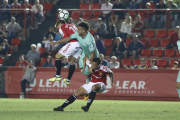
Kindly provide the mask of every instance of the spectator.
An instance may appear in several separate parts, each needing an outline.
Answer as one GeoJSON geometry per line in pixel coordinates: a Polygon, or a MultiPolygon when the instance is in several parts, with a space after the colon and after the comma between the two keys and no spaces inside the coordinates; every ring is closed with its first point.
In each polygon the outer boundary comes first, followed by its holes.
{"type": "Polygon", "coordinates": [[[134,40],[130,42],[129,47],[128,45],[128,50],[124,52],[124,58],[128,58],[126,57],[131,56],[134,58],[135,58],[140,54],[142,49],[145,49],[145,45],[140,41],[138,39],[138,35],[134,35],[134,39],[133,37],[134,40]]]}
{"type": "Polygon", "coordinates": [[[36,46],[37,45],[33,44],[31,45],[31,49],[27,54],[25,58],[28,60],[32,60],[32,65],[34,66],[39,64],[40,60],[40,55],[38,51],[36,51],[36,46]]]}
{"type": "MultiPolygon", "coordinates": [[[[175,25],[175,28],[178,24],[178,17],[179,11],[170,11],[170,16],[169,16],[171,21],[173,18],[175,21],[174,27],[175,25]]],[[[168,0],[168,8],[171,9],[178,9],[178,7],[174,2],[173,4],[173,0],[168,0]]],[[[168,23],[168,22],[167,21],[167,23],[168,23]]],[[[170,23],[169,22],[169,24],[170,24],[170,23]]]]}
{"type": "Polygon", "coordinates": [[[63,60],[62,67],[66,68],[64,69],[69,68],[70,63],[68,61],[68,57],[64,57],[63,60]]]}
{"type": "Polygon", "coordinates": [[[7,29],[7,26],[5,22],[3,25],[3,28],[1,32],[0,30],[0,35],[2,33],[3,34],[2,39],[7,39],[9,44],[11,44],[10,33],[7,29]]]}
{"type": "Polygon", "coordinates": [[[0,56],[8,55],[9,49],[8,41],[5,39],[4,39],[0,46],[0,56]]]}
{"type": "Polygon", "coordinates": [[[32,6],[32,9],[34,13],[34,19],[38,21],[38,24],[41,24],[43,20],[43,7],[40,3],[39,5],[39,0],[35,0],[35,5],[32,6]]]}
{"type": "Polygon", "coordinates": [[[10,31],[11,35],[11,38],[13,38],[17,37],[20,31],[22,31],[22,29],[19,24],[14,21],[16,21],[15,17],[12,17],[11,20],[12,21],[7,24],[7,30],[10,31]]]}
{"type": "Polygon", "coordinates": [[[104,59],[104,55],[103,54],[99,54],[99,59],[100,57],[101,63],[102,65],[107,66],[108,65],[108,61],[104,59]]]}
{"type": "Polygon", "coordinates": [[[132,32],[133,32],[132,36],[137,35],[140,37],[144,36],[143,35],[143,29],[144,23],[140,21],[141,16],[139,15],[137,15],[135,20],[136,21],[132,23],[132,32]]]}
{"type": "MultiPolygon", "coordinates": [[[[159,28],[163,28],[163,24],[165,20],[165,16],[166,12],[164,11],[155,11],[155,14],[154,14],[152,19],[153,23],[153,27],[154,29],[159,28]],[[157,26],[156,24],[158,19],[160,19],[160,22],[157,26]]],[[[166,9],[167,7],[166,3],[165,5],[165,0],[161,0],[158,2],[160,3],[156,5],[156,9],[166,9]]]]}
{"type": "Polygon", "coordinates": [[[68,24],[72,24],[76,26],[73,22],[73,18],[71,17],[69,17],[68,20],[67,24],[68,22],[68,24]]]}
{"type": "Polygon", "coordinates": [[[54,36],[52,37],[55,38],[56,34],[54,31],[54,28],[51,26],[50,26],[48,31],[49,32],[45,33],[44,38],[45,41],[50,39],[47,38],[49,38],[49,34],[50,35],[54,36]]]}
{"type": "MultiPolygon", "coordinates": [[[[31,23],[31,11],[29,10],[30,11],[25,11],[26,13],[26,27],[30,27],[31,23]]],[[[22,9],[27,9],[25,8],[32,9],[32,5],[28,3],[30,2],[27,0],[25,0],[24,4],[22,5],[22,9]]],[[[22,27],[23,29],[24,27],[24,13],[23,11],[20,17],[20,24],[22,27]]]]}
{"type": "Polygon", "coordinates": [[[120,65],[120,63],[116,61],[117,59],[117,57],[116,56],[112,56],[111,59],[112,62],[109,62],[108,66],[107,67],[111,68],[118,69],[120,65]]]}
{"type": "MultiPolygon", "coordinates": [[[[145,19],[144,20],[144,28],[146,28],[150,20],[151,20],[154,13],[153,11],[145,11],[144,14],[145,19]]],[[[149,10],[153,10],[149,7],[151,7],[151,3],[149,1],[146,5],[146,9],[149,10]]]]}
{"type": "Polygon", "coordinates": [[[173,32],[169,39],[169,44],[166,45],[166,49],[174,49],[174,47],[177,47],[177,42],[179,39],[178,38],[179,30],[180,30],[179,26],[176,26],[175,31],[176,32],[173,32]]]}
{"type": "Polygon", "coordinates": [[[29,64],[28,63],[25,59],[24,61],[24,55],[21,54],[19,57],[19,61],[17,61],[15,66],[20,67],[25,67],[29,64]]]}
{"type": "Polygon", "coordinates": [[[149,1],[147,0],[132,0],[132,6],[131,4],[130,9],[136,9],[140,8],[140,4],[142,4],[143,6],[142,7],[144,8],[144,4],[145,4],[149,1]]]}
{"type": "Polygon", "coordinates": [[[99,35],[94,35],[95,43],[96,41],[96,46],[99,52],[99,53],[104,54],[105,52],[105,47],[103,41],[99,39],[99,35]]]}
{"type": "Polygon", "coordinates": [[[145,63],[145,59],[143,58],[141,58],[140,61],[140,65],[136,65],[131,69],[147,69],[148,67],[149,66],[145,63]]]}
{"type": "Polygon", "coordinates": [[[126,45],[125,44],[120,37],[117,37],[116,40],[117,41],[114,45],[111,53],[110,54],[110,58],[112,56],[116,56],[122,58],[124,57],[124,52],[126,49],[126,45]]]}
{"type": "Polygon", "coordinates": [[[53,67],[54,65],[52,62],[52,57],[51,56],[47,56],[46,62],[44,63],[43,63],[42,67],[53,67]]]}
{"type": "MultiPolygon", "coordinates": [[[[53,5],[57,5],[56,4],[58,0],[45,0],[45,3],[52,3],[53,5]]],[[[44,2],[41,3],[44,4],[44,2]]]]}
{"type": "Polygon", "coordinates": [[[156,67],[155,65],[155,61],[151,60],[150,63],[150,68],[148,69],[158,69],[157,65],[156,67]]]}
{"type": "Polygon", "coordinates": [[[50,39],[46,41],[45,46],[45,52],[40,55],[42,56],[40,57],[45,58],[49,55],[53,57],[54,58],[56,54],[57,46],[58,45],[52,45],[49,43],[53,41],[53,37],[50,33],[49,38],[50,39]]]}
{"type": "MultiPolygon", "coordinates": [[[[3,19],[8,19],[9,22],[10,16],[10,11],[0,11],[0,21],[3,19]]],[[[3,3],[3,5],[1,5],[0,9],[10,9],[10,5],[8,4],[8,0],[4,0],[3,3]]]]}
{"type": "MultiPolygon", "coordinates": [[[[11,10],[11,17],[15,17],[18,22],[18,20],[19,18],[21,14],[19,14],[23,11],[17,11],[13,10],[12,12],[11,10]]],[[[12,9],[21,9],[21,6],[18,2],[18,0],[14,0],[14,3],[12,3],[11,8],[12,9]]]]}
{"type": "Polygon", "coordinates": [[[178,61],[174,61],[174,67],[171,69],[175,70],[179,70],[178,65],[178,61]]]}
{"type": "MultiPolygon", "coordinates": [[[[114,23],[117,24],[119,20],[120,19],[124,19],[124,16],[125,12],[123,11],[114,11],[113,14],[115,18],[114,23]]],[[[125,7],[123,3],[122,4],[121,0],[116,0],[116,2],[113,6],[112,9],[125,9],[125,7]]]]}
{"type": "Polygon", "coordinates": [[[126,39],[130,39],[130,37],[132,33],[131,31],[132,27],[132,20],[131,16],[129,16],[125,19],[125,23],[124,21],[121,26],[121,30],[119,31],[121,31],[121,35],[124,40],[124,43],[126,43],[126,39]]]}
{"type": "Polygon", "coordinates": [[[33,66],[32,67],[32,62],[30,59],[28,62],[28,66],[23,70],[25,73],[23,77],[23,80],[21,82],[21,89],[22,91],[20,95],[20,99],[22,99],[26,98],[26,84],[29,84],[33,82],[35,75],[36,68],[33,66]]]}
{"type": "MultiPolygon", "coordinates": [[[[103,10],[112,10],[113,5],[109,2],[111,0],[104,0],[105,2],[106,3],[102,4],[100,9],[103,10]]],[[[103,20],[106,19],[106,23],[107,25],[111,14],[111,11],[102,11],[102,13],[101,17],[103,20]]]]}
{"type": "Polygon", "coordinates": [[[107,29],[105,38],[110,39],[115,38],[115,37],[117,34],[117,32],[115,24],[111,21],[110,21],[108,26],[107,29]]]}
{"type": "Polygon", "coordinates": [[[106,34],[106,24],[104,23],[102,23],[102,19],[100,18],[98,18],[98,23],[96,24],[95,25],[94,33],[95,31],[94,35],[97,34],[101,37],[103,37],[104,38],[106,34]]]}

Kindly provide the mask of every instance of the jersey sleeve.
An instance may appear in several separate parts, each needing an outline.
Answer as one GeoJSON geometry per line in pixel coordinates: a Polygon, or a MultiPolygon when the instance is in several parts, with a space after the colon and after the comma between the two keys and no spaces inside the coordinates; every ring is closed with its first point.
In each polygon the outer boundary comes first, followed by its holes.
{"type": "Polygon", "coordinates": [[[93,37],[92,36],[89,40],[88,38],[88,48],[90,52],[94,52],[96,49],[95,41],[93,37]]]}
{"type": "Polygon", "coordinates": [[[75,34],[71,34],[70,38],[73,39],[77,39],[78,35],[78,32],[73,33],[75,34]]]}
{"type": "Polygon", "coordinates": [[[62,26],[59,30],[59,32],[62,36],[64,38],[68,37],[68,34],[64,26],[62,26]]]}
{"type": "Polygon", "coordinates": [[[105,72],[109,74],[110,73],[114,73],[107,67],[105,72]]]}

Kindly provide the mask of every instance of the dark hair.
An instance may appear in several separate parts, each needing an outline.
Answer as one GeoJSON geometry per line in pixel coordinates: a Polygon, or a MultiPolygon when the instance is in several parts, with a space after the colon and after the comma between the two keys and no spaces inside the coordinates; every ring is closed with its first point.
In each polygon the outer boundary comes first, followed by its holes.
{"type": "Polygon", "coordinates": [[[101,61],[99,57],[98,59],[97,57],[93,59],[93,62],[97,62],[98,66],[101,62],[101,61]]]}
{"type": "Polygon", "coordinates": [[[154,62],[156,61],[152,60],[149,62],[156,63],[154,62]]]}
{"type": "Polygon", "coordinates": [[[28,62],[32,63],[32,60],[28,60],[28,62]]]}
{"type": "Polygon", "coordinates": [[[51,56],[47,56],[47,58],[45,64],[48,65],[49,64],[47,60],[49,57],[51,59],[50,62],[51,63],[52,63],[52,57],[51,56]]]}
{"type": "Polygon", "coordinates": [[[90,27],[89,23],[84,21],[82,21],[77,24],[77,25],[84,28],[87,32],[88,31],[90,27]]]}
{"type": "Polygon", "coordinates": [[[56,22],[55,27],[55,29],[58,25],[59,24],[65,24],[67,22],[65,20],[61,19],[60,19],[56,22]]]}
{"type": "Polygon", "coordinates": [[[23,54],[20,54],[19,57],[24,56],[23,54]]]}

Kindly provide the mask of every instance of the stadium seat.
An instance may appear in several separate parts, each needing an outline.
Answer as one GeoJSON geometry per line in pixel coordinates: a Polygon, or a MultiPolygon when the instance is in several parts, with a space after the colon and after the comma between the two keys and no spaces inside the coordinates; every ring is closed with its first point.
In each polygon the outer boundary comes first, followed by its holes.
{"type": "Polygon", "coordinates": [[[128,47],[130,42],[134,40],[132,39],[127,39],[126,42],[126,46],[128,47]]]}
{"type": "Polygon", "coordinates": [[[107,49],[106,52],[106,56],[109,56],[111,51],[113,50],[111,49],[107,49]]]}
{"type": "Polygon", "coordinates": [[[176,50],[176,57],[174,58],[180,58],[180,55],[179,50],[176,50]]]}
{"type": "Polygon", "coordinates": [[[79,19],[81,17],[81,13],[79,12],[72,12],[72,13],[71,17],[75,20],[79,19]]]}
{"type": "Polygon", "coordinates": [[[141,52],[141,57],[150,57],[151,55],[151,50],[149,49],[142,49],[141,52]]]}
{"type": "Polygon", "coordinates": [[[38,50],[40,54],[44,52],[45,50],[45,48],[39,48],[39,50],[38,50]]]}
{"type": "Polygon", "coordinates": [[[141,39],[138,41],[141,41],[146,47],[147,45],[147,40],[145,39],[141,39]]]}
{"type": "Polygon", "coordinates": [[[19,46],[20,44],[20,39],[18,38],[14,38],[12,39],[11,40],[11,44],[12,46],[16,45],[19,46]]]}
{"type": "Polygon", "coordinates": [[[136,65],[140,65],[140,59],[133,59],[133,66],[136,65]]]}
{"type": "Polygon", "coordinates": [[[167,60],[165,59],[158,59],[157,61],[157,65],[159,68],[163,68],[167,67],[167,60]]]}
{"type": "Polygon", "coordinates": [[[151,9],[155,9],[155,3],[151,3],[151,9]]]}
{"type": "Polygon", "coordinates": [[[136,16],[136,12],[128,12],[132,18],[134,20],[136,16]]]}
{"type": "Polygon", "coordinates": [[[155,34],[154,30],[145,30],[145,33],[144,38],[154,38],[155,34]]]}
{"type": "Polygon", "coordinates": [[[94,31],[95,30],[89,30],[89,31],[93,37],[94,31]]]}
{"type": "Polygon", "coordinates": [[[168,43],[169,43],[169,39],[162,39],[160,43],[160,47],[161,47],[165,48],[168,43]]]}
{"type": "Polygon", "coordinates": [[[165,52],[164,56],[165,58],[169,58],[174,57],[175,53],[175,50],[173,49],[166,49],[165,52]]]}
{"type": "Polygon", "coordinates": [[[40,66],[44,65],[42,64],[46,62],[46,58],[41,58],[41,62],[40,66]]]}
{"type": "Polygon", "coordinates": [[[81,3],[80,5],[80,9],[89,9],[89,4],[87,3],[81,3]]]}
{"type": "Polygon", "coordinates": [[[12,47],[9,47],[9,54],[12,54],[12,47]]]}
{"type": "Polygon", "coordinates": [[[100,4],[98,3],[92,3],[91,5],[91,9],[100,9],[100,4]]]}
{"type": "Polygon", "coordinates": [[[156,64],[156,59],[146,59],[145,61],[148,66],[149,68],[150,66],[150,61],[154,61],[156,64]]]}
{"type": "Polygon", "coordinates": [[[86,20],[87,20],[92,18],[92,12],[83,12],[83,14],[82,18],[86,20]]]}
{"type": "Polygon", "coordinates": [[[139,12],[137,13],[141,16],[141,20],[144,20],[145,16],[144,18],[144,12],[139,12]]]}
{"type": "Polygon", "coordinates": [[[0,64],[3,64],[3,59],[5,58],[1,57],[0,58],[0,64]]]}
{"type": "Polygon", "coordinates": [[[153,40],[149,40],[149,44],[148,47],[158,47],[159,45],[159,40],[157,39],[151,39],[153,40]]]}
{"type": "Polygon", "coordinates": [[[179,60],[177,59],[171,59],[170,58],[168,67],[173,67],[175,61],[177,61],[179,64],[179,60]]]}
{"type": "Polygon", "coordinates": [[[52,9],[52,3],[44,3],[43,7],[43,11],[51,11],[52,9]]]}
{"type": "Polygon", "coordinates": [[[112,39],[103,39],[104,46],[107,47],[112,47],[112,39]]]}
{"type": "Polygon", "coordinates": [[[96,19],[94,20],[98,19],[101,14],[101,12],[94,12],[93,15],[93,19],[96,19]]]}
{"type": "Polygon", "coordinates": [[[163,55],[163,50],[161,49],[154,49],[153,52],[153,57],[162,57],[163,55]]]}
{"type": "Polygon", "coordinates": [[[124,64],[125,65],[128,67],[131,65],[131,59],[122,59],[121,62],[121,66],[122,68],[124,64]]]}
{"type": "Polygon", "coordinates": [[[175,32],[175,30],[168,30],[168,37],[172,35],[173,32],[175,32]]]}
{"type": "Polygon", "coordinates": [[[166,30],[157,30],[156,33],[156,38],[163,38],[167,37],[167,35],[166,30]]]}

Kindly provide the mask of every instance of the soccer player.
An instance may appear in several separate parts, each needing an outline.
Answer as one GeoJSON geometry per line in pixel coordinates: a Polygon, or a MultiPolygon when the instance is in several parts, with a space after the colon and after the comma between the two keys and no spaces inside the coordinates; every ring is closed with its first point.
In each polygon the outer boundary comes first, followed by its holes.
{"type": "MultiPolygon", "coordinates": [[[[61,48],[59,52],[56,54],[55,59],[56,72],[56,76],[55,76],[52,78],[48,80],[53,81],[60,81],[62,80],[61,75],[61,69],[62,63],[61,58],[66,57],[72,56],[70,61],[70,65],[69,70],[68,77],[63,80],[65,81],[67,85],[70,85],[70,81],[73,74],[75,70],[75,64],[74,64],[76,60],[80,55],[82,53],[82,49],[79,43],[76,39],[71,39],[71,41],[61,48]]],[[[77,31],[77,27],[71,24],[67,24],[65,20],[63,19],[59,19],[55,25],[56,28],[59,28],[59,32],[62,36],[63,38],[70,37],[70,35],[75,33],[77,31]]],[[[57,44],[57,42],[54,42],[53,44],[57,44]]],[[[51,43],[52,45],[52,41],[51,43]]]]}
{"type": "MultiPolygon", "coordinates": [[[[180,71],[179,71],[177,79],[176,87],[178,92],[179,97],[180,99],[180,71]]],[[[180,29],[179,31],[178,37],[179,41],[178,39],[177,44],[179,52],[180,52],[180,29]]]]}
{"type": "MultiPolygon", "coordinates": [[[[108,73],[111,81],[111,86],[115,86],[115,84],[113,82],[113,73],[108,67],[101,65],[101,61],[100,58],[95,58],[92,60],[92,64],[91,65],[89,60],[86,61],[86,65],[92,69],[92,71],[91,75],[92,79],[91,82],[87,83],[82,86],[73,94],[60,106],[56,108],[54,108],[54,111],[64,111],[64,108],[75,101],[77,97],[82,96],[88,94],[90,94],[88,101],[86,106],[82,106],[81,108],[86,112],[88,111],[92,103],[96,96],[96,93],[100,93],[103,92],[106,88],[107,83],[106,82],[106,76],[108,73]]],[[[86,59],[88,59],[87,55],[85,58],[86,59]]]]}

